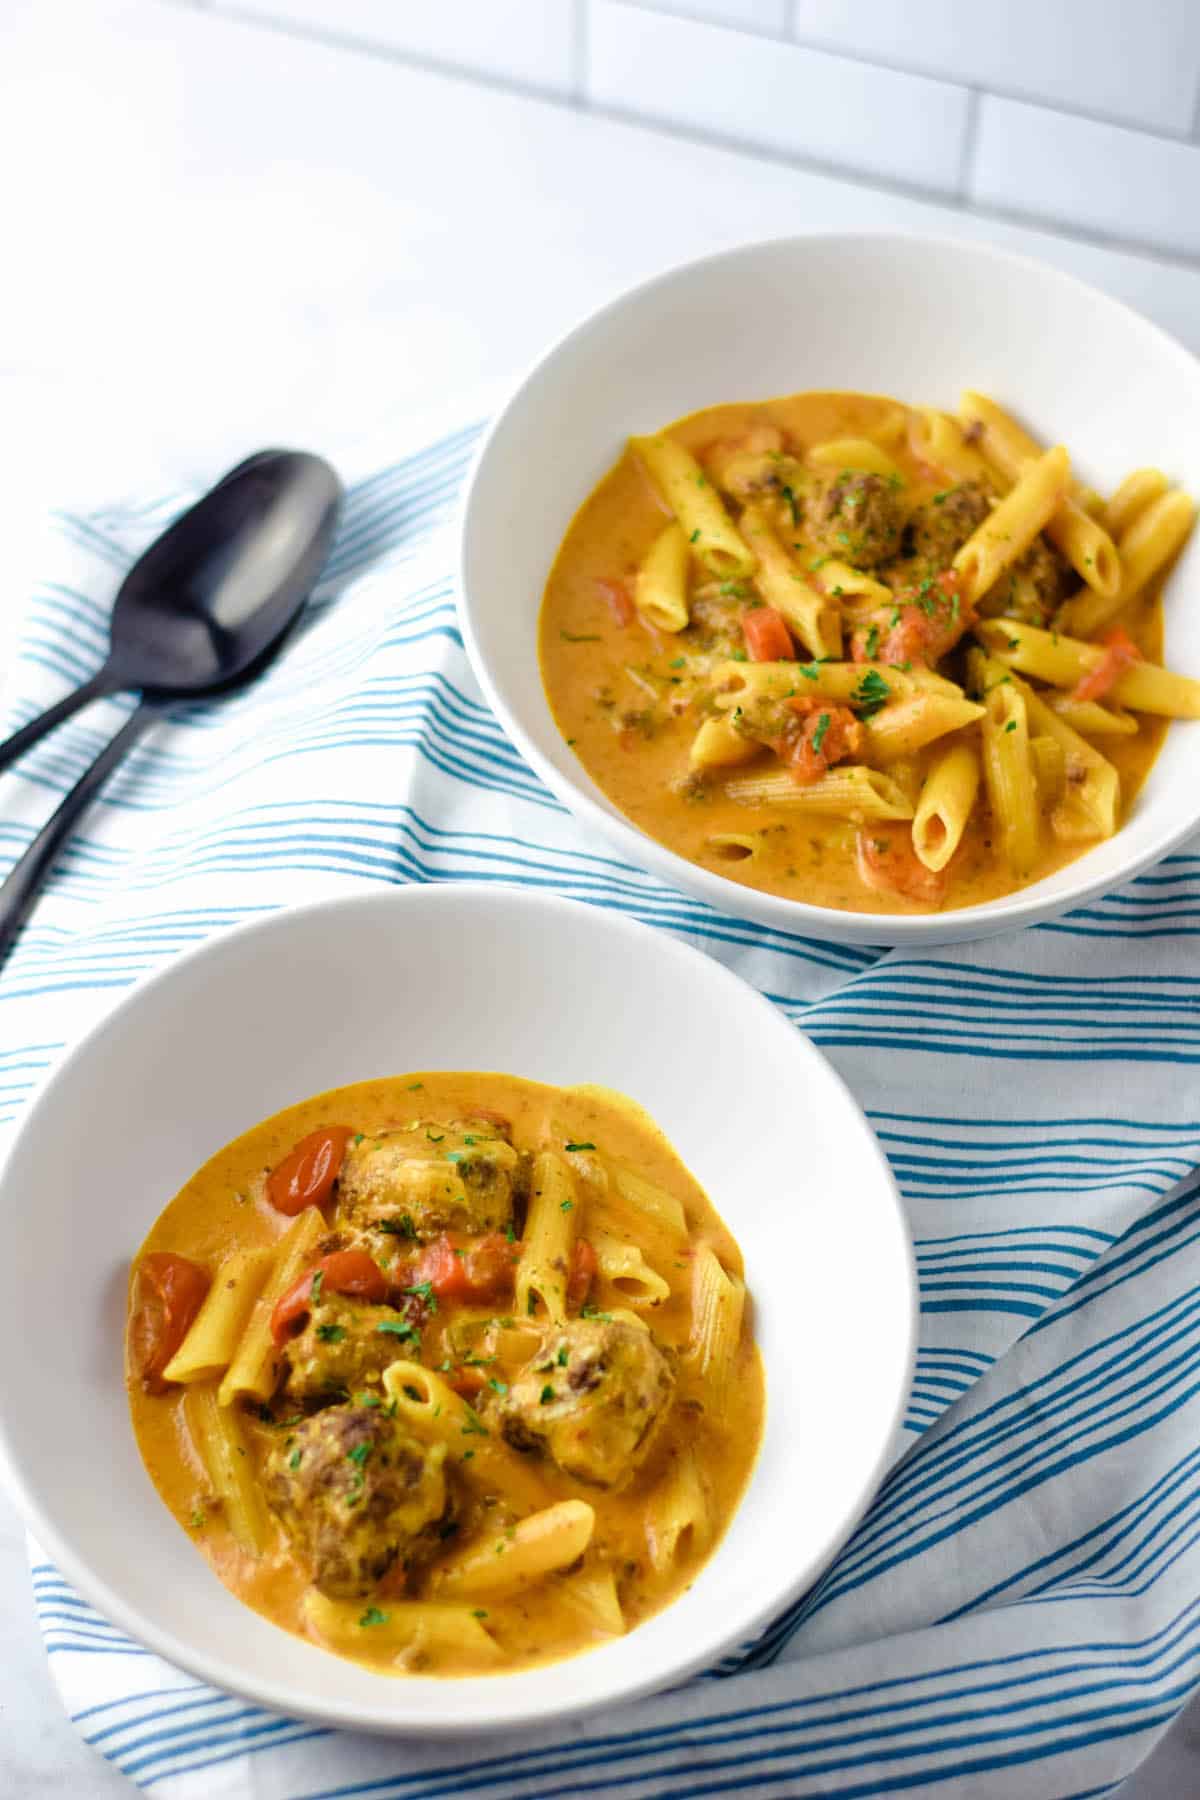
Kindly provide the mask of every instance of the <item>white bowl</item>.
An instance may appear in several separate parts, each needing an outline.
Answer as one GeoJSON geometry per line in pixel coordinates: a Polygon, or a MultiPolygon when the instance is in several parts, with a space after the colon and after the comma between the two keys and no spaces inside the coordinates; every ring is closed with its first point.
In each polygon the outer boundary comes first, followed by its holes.
{"type": "Polygon", "coordinates": [[[0,1312],[0,1448],[31,1530],[77,1588],[126,1631],[186,1670],[280,1711],[351,1727],[427,1736],[506,1728],[611,1703],[674,1682],[747,1639],[800,1593],[847,1535],[874,1490],[907,1394],[913,1356],[915,1289],[908,1238],[887,1164],[853,1098],[819,1053],[762,997],[711,959],[615,913],[507,888],[452,885],[378,890],[277,914],[217,938],[138,986],[63,1062],[31,1109],[0,1181],[0,1222],[17,1255],[0,1312]],[[421,1067],[498,1069],[557,1084],[593,1081],[630,1093],[657,1119],[742,1243],[767,1378],[767,1432],[749,1490],[720,1550],[679,1602],[613,1645],[532,1672],[470,1679],[389,1678],[333,1656],[269,1624],[226,1591],[168,1513],[145,1474],[131,1431],[121,1374],[127,1263],[161,1208],[209,1154],[265,1116],[327,1087],[421,1067]]]}
{"type": "MultiPolygon", "coordinates": [[[[624,856],[720,909],[775,927],[838,942],[915,945],[967,941],[1055,916],[1145,869],[1200,825],[1200,785],[1194,780],[1195,727],[1175,727],[1123,830],[1064,869],[1004,899],[928,916],[841,912],[762,893],[696,865],[644,835],[598,788],[558,734],[543,692],[536,651],[536,621],[550,564],[574,513],[633,432],[647,432],[712,403],[818,389],[852,389],[953,408],[964,386],[989,392],[1019,413],[1045,442],[1066,442],[1083,479],[1107,491],[1137,465],[1159,465],[1193,493],[1200,492],[1200,363],[1156,326],[1102,294],[1040,263],[962,243],[909,236],[807,236],[752,245],[685,265],[634,289],[592,316],[548,352],[511,397],[479,452],[463,515],[460,617],[464,638],[485,694],[521,754],[582,823],[603,833],[624,856]]],[[[1167,660],[1184,672],[1200,676],[1200,542],[1193,540],[1170,579],[1167,613],[1167,660]]]]}

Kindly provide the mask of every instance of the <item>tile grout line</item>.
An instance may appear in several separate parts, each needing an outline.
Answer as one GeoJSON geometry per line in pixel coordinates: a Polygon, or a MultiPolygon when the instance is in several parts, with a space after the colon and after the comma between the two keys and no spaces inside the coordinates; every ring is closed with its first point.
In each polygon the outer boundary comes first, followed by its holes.
{"type": "Polygon", "coordinates": [[[968,91],[967,110],[960,156],[957,196],[965,204],[969,203],[970,188],[978,147],[983,96],[977,88],[971,87],[968,91]]]}

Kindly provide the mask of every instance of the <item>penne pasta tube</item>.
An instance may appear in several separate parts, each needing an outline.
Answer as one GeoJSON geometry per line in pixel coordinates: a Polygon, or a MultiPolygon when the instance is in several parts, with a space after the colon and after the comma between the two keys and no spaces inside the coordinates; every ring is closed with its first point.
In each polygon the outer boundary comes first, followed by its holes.
{"type": "Polygon", "coordinates": [[[1173,489],[1154,500],[1135,516],[1117,545],[1123,574],[1118,592],[1109,598],[1087,592],[1065,603],[1058,618],[1063,627],[1078,636],[1089,637],[1104,627],[1161,572],[1180,549],[1193,528],[1196,511],[1195,502],[1181,490],[1173,489]]]}
{"type": "Polygon", "coordinates": [[[864,723],[867,741],[865,753],[871,760],[886,763],[895,758],[907,757],[942,736],[972,724],[981,718],[983,709],[975,702],[938,693],[916,693],[909,698],[886,706],[864,723]]]}
{"type": "Polygon", "coordinates": [[[955,745],[943,752],[933,766],[923,786],[913,819],[912,836],[914,850],[925,867],[937,873],[948,864],[958,847],[976,800],[981,774],[978,754],[972,745],[963,743],[955,745]]]}
{"type": "Polygon", "coordinates": [[[728,661],[713,669],[714,705],[726,711],[762,700],[777,700],[811,695],[849,704],[905,699],[921,693],[934,693],[961,700],[965,697],[962,687],[930,670],[914,668],[906,670],[875,662],[743,663],[728,661]]]}
{"type": "Polygon", "coordinates": [[[1050,812],[1063,796],[1066,782],[1066,756],[1062,745],[1055,739],[1047,735],[1038,735],[1030,738],[1030,751],[1039,801],[1044,811],[1050,812]]]}
{"type": "Polygon", "coordinates": [[[532,1184],[515,1283],[516,1310],[519,1318],[532,1317],[541,1312],[559,1326],[566,1321],[567,1286],[578,1221],[578,1196],[573,1175],[565,1160],[555,1152],[540,1152],[534,1159],[532,1184]]]}
{"type": "Polygon", "coordinates": [[[725,862],[742,862],[751,860],[761,853],[764,843],[763,832],[753,832],[739,833],[715,833],[705,839],[706,848],[718,859],[725,862]]]}
{"type": "Polygon", "coordinates": [[[522,1512],[537,1508],[544,1493],[538,1474],[525,1465],[483,1421],[471,1406],[449,1386],[440,1374],[408,1360],[397,1360],[384,1371],[382,1381],[397,1414],[423,1441],[444,1443],[472,1480],[488,1491],[502,1495],[522,1512]]]}
{"type": "Polygon", "coordinates": [[[481,1609],[464,1606],[388,1599],[381,1605],[332,1599],[313,1588],[304,1595],[303,1610],[308,1628],[322,1643],[358,1659],[395,1664],[436,1665],[442,1658],[465,1659],[484,1669],[501,1661],[502,1651],[487,1631],[481,1609]]]}
{"type": "Polygon", "coordinates": [[[251,1555],[261,1556],[270,1540],[271,1528],[263,1495],[237,1410],[219,1404],[215,1385],[206,1383],[189,1386],[184,1397],[184,1415],[189,1434],[219,1501],[225,1521],[238,1544],[251,1555]]]}
{"type": "Polygon", "coordinates": [[[1131,472],[1122,482],[1104,507],[1102,521],[1107,531],[1117,543],[1139,514],[1168,491],[1170,484],[1166,474],[1155,468],[1144,468],[1131,472]]]}
{"type": "Polygon", "coordinates": [[[557,1601],[577,1617],[583,1626],[602,1636],[618,1636],[624,1633],[625,1623],[612,1568],[584,1570],[563,1580],[557,1588],[557,1601]]]}
{"type": "Polygon", "coordinates": [[[315,1259],[317,1244],[328,1228],[317,1207],[305,1207],[275,1246],[273,1263],[218,1391],[220,1405],[227,1407],[242,1396],[266,1403],[275,1391],[282,1365],[271,1331],[271,1318],[276,1303],[315,1259]]]}
{"type": "Polygon", "coordinates": [[[1066,723],[1084,736],[1134,736],[1138,729],[1137,720],[1129,713],[1117,708],[1111,708],[1094,701],[1080,701],[1061,691],[1046,693],[1043,697],[1047,705],[1066,723]]]}
{"type": "Polygon", "coordinates": [[[704,1549],[710,1534],[709,1506],[696,1457],[691,1447],[685,1444],[678,1449],[671,1472],[660,1480],[650,1498],[646,1516],[646,1534],[651,1566],[660,1574],[668,1573],[682,1560],[704,1549]]]}
{"type": "Polygon", "coordinates": [[[1013,687],[1024,700],[1031,737],[1052,737],[1064,752],[1064,791],[1051,813],[1051,824],[1056,836],[1065,842],[1112,836],[1116,829],[1120,794],[1119,777],[1114,766],[1052,710],[1044,699],[995,657],[989,657],[979,650],[971,652],[974,677],[989,691],[994,687],[1013,687]]]}
{"type": "Polygon", "coordinates": [[[688,450],[667,436],[632,437],[629,444],[642,463],[667,507],[674,513],[693,554],[714,575],[725,580],[747,577],[754,573],[756,561],[730,519],[718,491],[688,450]]]}
{"type": "Polygon", "coordinates": [[[984,458],[967,440],[960,422],[943,411],[922,407],[913,410],[908,427],[909,448],[918,461],[929,466],[958,481],[973,480],[990,485],[990,470],[984,458]]]}
{"type": "Polygon", "coordinates": [[[898,485],[904,485],[899,467],[880,445],[867,438],[846,437],[823,442],[812,447],[808,453],[808,461],[819,468],[874,473],[898,485]]]}
{"type": "Polygon", "coordinates": [[[276,1257],[272,1248],[236,1251],[220,1265],[202,1305],[181,1346],[164,1370],[164,1380],[185,1384],[221,1375],[231,1362],[244,1333],[250,1315],[276,1257]]]}
{"type": "Polygon", "coordinates": [[[708,769],[735,766],[753,759],[763,748],[760,744],[738,732],[727,718],[712,718],[704,721],[699,727],[689,749],[689,767],[701,771],[708,769]]]}
{"type": "Polygon", "coordinates": [[[893,592],[889,587],[863,572],[836,558],[825,556],[813,560],[809,565],[808,572],[818,588],[849,612],[893,605],[893,592]]]}
{"type": "Polygon", "coordinates": [[[689,624],[688,599],[689,545],[682,528],[674,519],[658,534],[642,562],[635,583],[635,607],[642,620],[655,629],[667,633],[678,633],[689,624]]]}
{"type": "MultiPolygon", "coordinates": [[[[1092,493],[1072,478],[1060,504],[1044,524],[1045,532],[1089,587],[1104,596],[1116,594],[1121,581],[1121,565],[1116,546],[1104,525],[1088,510],[1092,493]]],[[[1027,465],[1044,454],[1038,443],[1001,408],[981,394],[964,393],[960,412],[968,429],[977,428],[984,455],[1003,478],[1016,485],[1027,465]]]]}
{"type": "Polygon", "coordinates": [[[745,1287],[740,1277],[726,1272],[710,1245],[699,1245],[693,1264],[692,1306],[692,1330],[684,1360],[689,1370],[699,1379],[708,1409],[718,1418],[725,1413],[734,1359],[740,1341],[745,1305],[745,1287]]]}
{"type": "Polygon", "coordinates": [[[1168,490],[1170,483],[1160,468],[1136,468],[1124,480],[1106,504],[1100,517],[1107,534],[1118,544],[1137,516],[1168,490]]]}
{"type": "Polygon", "coordinates": [[[1029,723],[1025,697],[1012,682],[993,685],[985,694],[981,738],[983,772],[993,816],[1005,858],[1016,877],[1024,879],[1035,867],[1040,847],[1040,812],[1033,764],[1029,746],[1029,723]]]}
{"type": "Polygon", "coordinates": [[[589,1229],[589,1239],[596,1254],[599,1276],[633,1306],[655,1306],[670,1296],[670,1284],[647,1263],[640,1247],[624,1241],[601,1229],[589,1229]]]}
{"type": "Polygon", "coordinates": [[[1061,503],[1068,487],[1070,464],[1065,448],[1058,446],[1023,466],[1015,485],[958,551],[952,564],[960,578],[963,602],[972,606],[1025,551],[1061,503]]]}
{"type": "MultiPolygon", "coordinates": [[[[1105,647],[1008,619],[978,622],[974,634],[998,661],[1056,687],[1071,688],[1104,661],[1105,647]]],[[[1136,711],[1178,718],[1200,718],[1200,682],[1143,660],[1127,666],[1116,678],[1110,691],[1113,700],[1136,711]]]]}
{"type": "Polygon", "coordinates": [[[800,784],[786,771],[736,778],[725,785],[726,796],[741,802],[776,806],[791,810],[846,817],[857,824],[866,820],[912,819],[914,809],[901,788],[884,773],[858,765],[840,765],[810,784],[800,784]]]}
{"type": "Polygon", "coordinates": [[[433,1572],[431,1586],[437,1596],[487,1597],[511,1592],[577,1561],[588,1547],[596,1524],[594,1507],[577,1499],[568,1499],[537,1511],[501,1533],[492,1533],[448,1557],[433,1572]]]}
{"type": "Polygon", "coordinates": [[[621,1198],[637,1209],[662,1230],[680,1238],[686,1236],[687,1224],[683,1206],[674,1196],[639,1174],[619,1164],[613,1164],[612,1169],[613,1184],[621,1198]]]}
{"type": "Polygon", "coordinates": [[[767,515],[759,505],[749,504],[744,508],[740,522],[741,532],[759,562],[754,577],[755,587],[764,601],[779,611],[810,654],[817,657],[833,657],[841,655],[842,633],[839,610],[822,591],[805,577],[774,533],[767,515]]]}

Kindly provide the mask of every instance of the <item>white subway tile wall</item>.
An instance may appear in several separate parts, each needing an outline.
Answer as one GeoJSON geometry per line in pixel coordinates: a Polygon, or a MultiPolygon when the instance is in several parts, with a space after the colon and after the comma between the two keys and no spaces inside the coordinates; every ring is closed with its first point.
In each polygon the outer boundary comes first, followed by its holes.
{"type": "Polygon", "coordinates": [[[622,0],[595,0],[590,9],[585,95],[593,104],[729,140],[737,140],[928,190],[953,193],[958,180],[969,100],[963,89],[735,31],[647,11],[622,0]]]}
{"type": "Polygon", "coordinates": [[[207,0],[207,9],[415,58],[589,107],[947,199],[972,211],[1012,214],[1200,263],[1200,0],[903,0],[207,0]]]}

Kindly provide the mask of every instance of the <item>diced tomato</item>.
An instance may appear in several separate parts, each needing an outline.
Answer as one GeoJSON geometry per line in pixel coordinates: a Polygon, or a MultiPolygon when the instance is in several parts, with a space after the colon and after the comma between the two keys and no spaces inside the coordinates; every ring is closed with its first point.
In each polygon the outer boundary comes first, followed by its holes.
{"type": "Polygon", "coordinates": [[[485,1301],[502,1296],[512,1290],[515,1268],[522,1250],[519,1241],[510,1241],[504,1234],[495,1233],[475,1238],[444,1234],[421,1250],[414,1265],[413,1286],[427,1281],[437,1298],[485,1301]]]}
{"type": "Polygon", "coordinates": [[[955,571],[947,568],[936,577],[926,578],[917,589],[899,597],[892,610],[883,612],[873,626],[859,626],[852,644],[852,656],[855,661],[874,660],[891,665],[934,665],[954,647],[974,619],[973,609],[961,600],[959,579],[955,571]]]}
{"type": "Polygon", "coordinates": [[[742,631],[750,658],[758,662],[792,660],[795,654],[791,636],[783,616],[777,609],[769,606],[746,609],[741,616],[742,631]]]}
{"type": "Polygon", "coordinates": [[[461,1396],[469,1400],[478,1395],[487,1386],[487,1381],[481,1369],[474,1365],[465,1364],[459,1366],[447,1375],[447,1380],[452,1389],[461,1396]]]}
{"type": "Polygon", "coordinates": [[[579,1238],[574,1245],[568,1282],[567,1297],[572,1304],[579,1305],[586,1299],[597,1271],[598,1261],[594,1247],[587,1239],[579,1238]]]}
{"type": "Polygon", "coordinates": [[[298,1279],[276,1304],[271,1319],[272,1335],[277,1347],[302,1328],[311,1310],[313,1285],[319,1275],[321,1279],[321,1290],[360,1298],[380,1304],[388,1297],[388,1283],[381,1269],[365,1251],[351,1249],[329,1253],[298,1279]]]}
{"type": "Polygon", "coordinates": [[[327,1127],[314,1132],[299,1141],[269,1176],[267,1182],[267,1197],[276,1210],[294,1217],[310,1205],[323,1206],[328,1200],[340,1170],[346,1147],[353,1133],[349,1127],[327,1127]]]}
{"type": "Polygon", "coordinates": [[[947,874],[929,870],[921,863],[912,846],[911,830],[907,825],[887,823],[865,826],[859,830],[857,837],[857,865],[860,879],[875,892],[909,899],[935,907],[944,898],[947,874]]]}
{"type": "Polygon", "coordinates": [[[210,1286],[210,1276],[191,1260],[168,1252],[152,1252],[142,1257],[135,1270],[129,1326],[129,1351],[131,1368],[147,1393],[160,1396],[171,1385],[164,1380],[163,1371],[181,1345],[202,1304],[210,1286]]]}
{"type": "Polygon", "coordinates": [[[619,626],[626,627],[632,623],[636,615],[636,609],[628,585],[625,581],[602,578],[597,578],[597,585],[610,607],[619,626]]]}
{"type": "Polygon", "coordinates": [[[811,696],[800,696],[787,701],[788,708],[795,717],[795,726],[771,744],[775,752],[787,765],[797,783],[806,785],[819,779],[834,764],[861,751],[864,729],[850,708],[811,696]]]}
{"type": "Polygon", "coordinates": [[[1099,701],[1105,697],[1122,674],[1134,663],[1141,659],[1141,651],[1123,627],[1115,626],[1101,640],[1106,647],[1102,660],[1082,677],[1070,696],[1077,701],[1099,701]]]}

